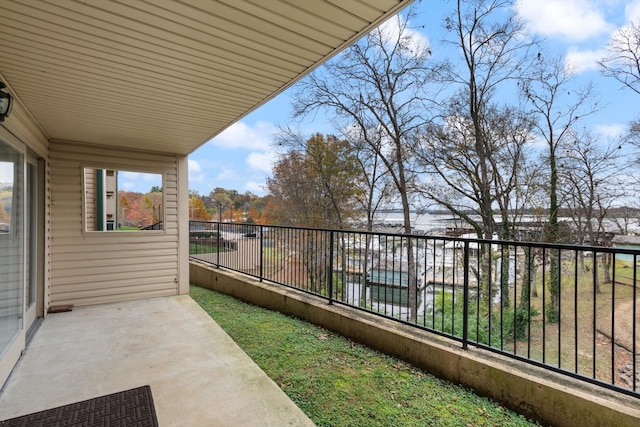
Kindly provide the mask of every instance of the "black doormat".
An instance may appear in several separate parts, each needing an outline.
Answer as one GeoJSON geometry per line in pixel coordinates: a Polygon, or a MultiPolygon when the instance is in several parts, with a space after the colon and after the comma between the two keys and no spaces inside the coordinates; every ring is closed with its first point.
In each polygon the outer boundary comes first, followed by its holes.
{"type": "Polygon", "coordinates": [[[133,427],[158,427],[150,386],[147,385],[133,389],[103,396],[11,419],[0,421],[0,427],[133,427]]]}

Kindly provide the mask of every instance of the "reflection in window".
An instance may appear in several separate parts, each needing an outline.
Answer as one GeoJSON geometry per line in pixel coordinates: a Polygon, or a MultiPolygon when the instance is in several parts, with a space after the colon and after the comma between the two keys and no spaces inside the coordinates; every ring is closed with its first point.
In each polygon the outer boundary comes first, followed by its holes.
{"type": "Polygon", "coordinates": [[[112,169],[84,168],[85,215],[86,231],[122,231],[163,230],[163,206],[162,175],[158,174],[121,171],[112,169]]]}
{"type": "Polygon", "coordinates": [[[9,233],[11,226],[11,220],[13,196],[13,183],[14,175],[13,162],[0,161],[0,233],[9,233]]]}

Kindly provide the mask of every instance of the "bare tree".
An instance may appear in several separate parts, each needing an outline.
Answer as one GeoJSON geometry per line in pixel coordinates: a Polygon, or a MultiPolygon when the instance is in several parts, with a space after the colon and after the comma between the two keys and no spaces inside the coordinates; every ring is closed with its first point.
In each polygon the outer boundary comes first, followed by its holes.
{"type": "MultiPolygon", "coordinates": [[[[530,51],[537,41],[526,36],[524,24],[513,12],[511,0],[480,0],[464,1],[458,0],[456,9],[443,23],[452,37],[444,42],[453,46],[459,54],[459,62],[452,59],[442,68],[441,79],[451,88],[447,95],[450,99],[441,111],[442,121],[429,127],[419,146],[421,166],[435,178],[424,184],[423,191],[426,196],[464,220],[473,227],[480,238],[492,239],[496,231],[500,231],[503,238],[510,238],[509,213],[514,201],[524,199],[514,197],[514,193],[520,188],[525,144],[530,141],[530,124],[517,107],[498,102],[500,91],[513,90],[532,60],[530,51]],[[503,229],[497,230],[493,212],[496,205],[501,209],[503,229]],[[471,213],[478,215],[479,221],[471,213]]],[[[490,313],[491,295],[497,291],[491,288],[491,246],[485,243],[482,247],[482,259],[478,274],[486,311],[490,313]]],[[[503,303],[508,306],[507,278],[509,254],[504,250],[500,255],[503,274],[501,281],[503,303]]]]}
{"type": "Polygon", "coordinates": [[[526,176],[532,172],[527,162],[526,145],[532,141],[531,124],[524,115],[514,109],[506,108],[499,112],[497,108],[486,108],[486,113],[481,124],[486,183],[483,178],[477,148],[474,127],[471,121],[460,116],[449,118],[444,125],[432,125],[417,144],[416,151],[420,164],[431,178],[419,188],[424,195],[463,219],[474,229],[479,237],[490,237],[486,231],[499,232],[502,239],[512,239],[515,235],[514,222],[522,215],[530,197],[531,182],[526,176]],[[482,216],[485,203],[499,206],[502,228],[498,231],[492,210],[489,216],[482,216]]]}
{"type": "MultiPolygon", "coordinates": [[[[360,141],[365,143],[383,165],[397,191],[403,212],[405,232],[409,234],[412,230],[410,214],[410,194],[415,178],[408,166],[411,161],[411,152],[408,147],[416,133],[420,131],[428,120],[424,118],[430,100],[428,88],[433,72],[427,63],[431,53],[428,44],[409,29],[409,21],[412,16],[411,9],[405,17],[399,15],[372,31],[333,60],[300,82],[295,96],[294,107],[294,116],[304,116],[321,109],[331,112],[340,128],[355,128],[360,136],[360,141]]],[[[411,320],[415,320],[417,313],[417,285],[413,246],[410,242],[407,247],[409,299],[411,320]]]]}
{"type": "Polygon", "coordinates": [[[453,14],[445,19],[445,27],[453,36],[446,42],[454,46],[460,55],[461,65],[450,63],[445,67],[442,76],[443,80],[457,89],[447,105],[443,116],[466,123],[464,132],[469,144],[469,161],[476,173],[478,186],[474,203],[481,217],[481,230],[479,237],[492,238],[495,226],[493,219],[493,203],[497,197],[491,187],[495,182],[492,165],[494,150],[496,143],[490,140],[493,136],[490,129],[490,121],[498,122],[496,115],[512,115],[513,109],[498,105],[496,101],[499,90],[506,87],[521,78],[531,59],[529,52],[535,41],[526,36],[524,24],[512,11],[511,7],[513,2],[508,0],[481,0],[463,1],[459,0],[453,14]]]}
{"type": "Polygon", "coordinates": [[[350,141],[353,153],[357,161],[361,176],[362,191],[358,193],[358,203],[366,217],[365,224],[365,229],[372,232],[376,214],[382,207],[390,205],[394,202],[394,185],[390,174],[378,152],[382,151],[382,135],[379,136],[377,146],[373,138],[375,134],[374,130],[369,132],[369,141],[365,141],[355,128],[342,132],[346,140],[350,141]],[[371,148],[373,144],[377,147],[375,150],[371,148]]]}
{"type": "MultiPolygon", "coordinates": [[[[608,46],[608,56],[599,61],[603,75],[614,78],[622,84],[624,88],[629,89],[637,94],[640,94],[640,26],[632,21],[629,25],[619,28],[610,39],[608,46]]],[[[636,119],[630,123],[626,134],[624,135],[623,140],[636,148],[636,152],[640,150],[640,119],[636,119]]],[[[640,157],[636,155],[631,157],[628,163],[630,167],[638,168],[640,165],[640,157]]],[[[637,172],[635,175],[637,183],[640,183],[637,172]]]]}
{"type": "Polygon", "coordinates": [[[300,117],[321,109],[331,112],[341,128],[357,129],[359,141],[365,143],[383,164],[397,189],[404,215],[404,228],[407,233],[411,233],[410,204],[410,192],[415,178],[407,167],[411,159],[408,147],[413,137],[427,122],[424,117],[429,98],[427,88],[433,73],[427,62],[431,54],[429,46],[409,29],[411,11],[405,19],[399,15],[371,32],[332,61],[299,83],[294,102],[294,115],[300,117]]]}
{"type": "MultiPolygon", "coordinates": [[[[559,188],[558,151],[561,143],[571,136],[571,131],[580,119],[597,111],[599,103],[595,100],[593,87],[590,83],[582,87],[575,87],[572,80],[573,74],[560,57],[548,59],[540,52],[530,77],[524,80],[520,86],[524,98],[529,104],[537,133],[547,146],[544,161],[547,166],[549,180],[548,185],[549,208],[548,223],[543,240],[550,242],[558,242],[560,237],[558,220],[559,206],[559,188]]],[[[551,297],[547,309],[547,321],[552,322],[558,321],[559,311],[559,285],[560,275],[558,257],[550,252],[550,273],[549,286],[551,297]]]]}
{"type": "MultiPolygon", "coordinates": [[[[609,246],[611,242],[604,222],[610,209],[618,199],[624,196],[624,186],[620,179],[619,170],[619,163],[622,147],[619,142],[611,142],[604,145],[589,131],[582,134],[572,133],[573,138],[564,145],[564,157],[560,171],[561,179],[567,183],[566,188],[567,194],[566,201],[568,209],[575,226],[579,243],[585,244],[609,246]]],[[[610,274],[612,257],[604,253],[602,257],[605,282],[610,280],[610,274]]],[[[580,262],[584,272],[585,268],[583,253],[580,251],[580,262]]],[[[596,292],[600,293],[599,283],[596,279],[596,292]]]]}
{"type": "Polygon", "coordinates": [[[631,231],[631,227],[637,228],[640,224],[640,209],[637,205],[638,202],[635,196],[638,192],[637,186],[632,185],[631,188],[627,188],[629,197],[623,198],[622,201],[626,204],[612,209],[611,221],[612,221],[616,228],[617,233],[624,235],[629,235],[631,231]]]}
{"type": "MultiPolygon", "coordinates": [[[[630,144],[637,148],[640,148],[640,119],[632,121],[629,125],[627,132],[624,136],[623,139],[625,142],[630,144]]],[[[640,164],[640,158],[636,158],[634,163],[637,165],[640,164]]]]}
{"type": "Polygon", "coordinates": [[[632,22],[627,26],[619,28],[612,37],[608,45],[609,55],[605,58],[598,62],[602,68],[602,73],[606,76],[615,78],[626,87],[640,95],[640,26],[632,22]]]}
{"type": "MultiPolygon", "coordinates": [[[[418,156],[432,179],[424,184],[422,191],[427,197],[463,219],[474,228],[479,237],[485,237],[486,223],[504,240],[517,239],[516,226],[530,200],[532,188],[530,175],[534,172],[528,162],[526,154],[526,145],[531,142],[530,122],[516,110],[508,109],[501,111],[487,108],[488,113],[483,121],[482,128],[488,186],[483,182],[479,167],[473,128],[470,122],[458,119],[445,126],[433,128],[421,141],[418,156]],[[481,211],[486,193],[480,191],[487,186],[491,204],[499,207],[500,227],[496,227],[494,216],[485,219],[481,211]]],[[[510,256],[508,248],[505,244],[499,254],[501,295],[503,306],[509,306],[509,268],[510,256]]],[[[488,278],[479,278],[485,287],[484,291],[489,295],[488,278]]],[[[491,255],[487,252],[487,263],[491,255]]],[[[497,289],[491,289],[493,294],[497,289]]]]}

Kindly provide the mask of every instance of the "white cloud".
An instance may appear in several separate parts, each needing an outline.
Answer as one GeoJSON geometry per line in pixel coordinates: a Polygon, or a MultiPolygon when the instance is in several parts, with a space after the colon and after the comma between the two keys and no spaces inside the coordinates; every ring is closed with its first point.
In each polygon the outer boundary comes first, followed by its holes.
{"type": "Polygon", "coordinates": [[[429,50],[430,44],[429,39],[421,33],[411,29],[409,24],[400,20],[406,19],[399,14],[394,17],[382,23],[378,28],[385,44],[396,45],[400,36],[400,30],[403,25],[406,25],[403,29],[403,36],[408,44],[409,50],[417,56],[423,54],[429,50]]]}
{"type": "Polygon", "coordinates": [[[201,170],[201,166],[196,160],[188,159],[188,179],[190,183],[200,183],[204,182],[205,178],[205,174],[201,170]]]}
{"type": "Polygon", "coordinates": [[[548,143],[544,138],[543,136],[538,133],[534,133],[530,135],[531,147],[532,149],[537,150],[545,150],[545,153],[548,147],[548,143]]]}
{"type": "Polygon", "coordinates": [[[571,47],[567,52],[565,59],[565,67],[571,71],[572,73],[579,74],[583,72],[590,71],[599,70],[598,61],[606,56],[606,50],[602,49],[594,50],[581,50],[571,47]]]}
{"type": "Polygon", "coordinates": [[[268,150],[272,143],[272,138],[277,129],[273,124],[265,122],[258,122],[252,127],[241,121],[235,123],[210,141],[212,145],[222,148],[257,150],[268,150]]]}
{"type": "MultiPolygon", "coordinates": [[[[229,161],[215,163],[206,167],[207,170],[216,170],[216,175],[209,180],[216,183],[232,182],[236,183],[249,176],[259,176],[271,173],[273,164],[277,156],[272,137],[278,132],[276,126],[267,122],[258,122],[251,126],[243,122],[237,122],[209,142],[216,150],[225,149],[241,150],[249,153],[245,155],[241,152],[228,159],[229,153],[221,155],[229,161]],[[244,156],[244,167],[240,162],[244,156]]],[[[244,186],[248,191],[264,193],[264,182],[248,181],[244,186]]],[[[235,185],[233,184],[219,184],[223,185],[235,185]]]]}
{"type": "Polygon", "coordinates": [[[628,3],[625,7],[625,17],[628,22],[633,22],[637,25],[640,25],[640,0],[635,0],[628,3]]]}
{"type": "Polygon", "coordinates": [[[255,194],[260,195],[264,195],[265,193],[265,188],[266,184],[263,182],[261,183],[253,181],[248,181],[245,185],[245,191],[250,191],[255,194]]]}
{"type": "Polygon", "coordinates": [[[246,159],[246,163],[253,169],[263,172],[271,173],[273,164],[274,164],[276,157],[275,152],[271,151],[267,151],[265,152],[253,152],[248,155],[246,159]]]}
{"type": "Polygon", "coordinates": [[[545,36],[560,36],[572,41],[582,41],[613,31],[613,26],[605,19],[604,10],[597,9],[597,2],[585,0],[518,0],[515,6],[517,12],[528,24],[531,30],[545,36]]]}
{"type": "Polygon", "coordinates": [[[188,159],[188,166],[189,172],[199,172],[201,169],[200,165],[197,161],[190,159],[188,159]]]}
{"type": "Polygon", "coordinates": [[[229,168],[221,167],[217,174],[216,175],[213,179],[214,182],[218,181],[231,180],[236,178],[236,174],[234,170],[229,168]]]}
{"type": "Polygon", "coordinates": [[[610,124],[608,125],[598,125],[594,126],[595,131],[600,135],[606,138],[616,139],[622,135],[626,131],[627,127],[623,124],[610,124]]]}

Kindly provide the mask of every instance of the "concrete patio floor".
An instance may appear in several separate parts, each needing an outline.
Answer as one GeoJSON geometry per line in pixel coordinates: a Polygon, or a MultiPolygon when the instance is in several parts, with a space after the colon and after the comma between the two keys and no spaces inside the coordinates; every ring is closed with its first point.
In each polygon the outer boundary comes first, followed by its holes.
{"type": "Polygon", "coordinates": [[[313,426],[312,422],[305,415],[188,295],[73,308],[72,312],[49,314],[22,357],[0,396],[0,420],[18,416],[145,385],[150,384],[159,426],[313,426]]]}

